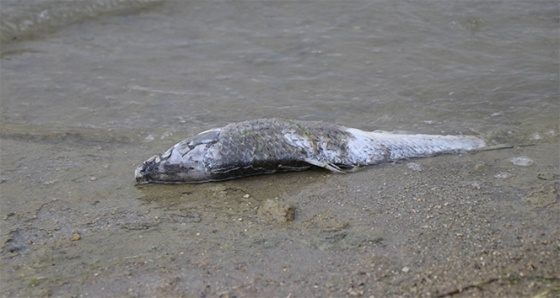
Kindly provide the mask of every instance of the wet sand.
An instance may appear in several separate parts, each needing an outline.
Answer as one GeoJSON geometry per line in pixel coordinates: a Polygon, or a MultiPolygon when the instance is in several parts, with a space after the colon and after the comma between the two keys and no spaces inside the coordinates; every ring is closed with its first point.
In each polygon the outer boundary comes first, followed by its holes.
{"type": "Polygon", "coordinates": [[[312,296],[353,297],[421,296],[426,297],[478,297],[482,296],[553,297],[558,294],[560,283],[560,248],[558,182],[557,143],[542,143],[535,146],[454,156],[443,156],[375,166],[353,174],[339,175],[320,170],[253,177],[224,182],[193,185],[165,185],[135,186],[132,173],[135,160],[127,156],[140,155],[146,145],[135,148],[135,135],[126,136],[122,143],[104,142],[100,136],[90,139],[83,133],[27,137],[4,134],[1,179],[3,203],[2,210],[2,264],[3,296],[184,297],[308,297],[312,296]],[[257,211],[267,200],[295,208],[294,219],[271,217],[257,211]],[[535,165],[525,167],[513,165],[508,159],[517,156],[531,156],[535,165]],[[56,163],[40,163],[49,155],[56,163]],[[25,156],[14,159],[18,152],[26,152],[25,156]]]}

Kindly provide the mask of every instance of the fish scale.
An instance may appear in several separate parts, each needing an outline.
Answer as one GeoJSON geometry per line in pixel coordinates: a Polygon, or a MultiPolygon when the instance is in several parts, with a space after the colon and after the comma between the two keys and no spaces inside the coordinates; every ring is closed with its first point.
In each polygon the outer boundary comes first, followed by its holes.
{"type": "Polygon", "coordinates": [[[351,172],[361,167],[400,159],[431,156],[438,154],[471,151],[486,147],[484,141],[472,136],[454,136],[411,134],[395,134],[384,132],[371,132],[325,123],[272,118],[244,121],[209,130],[180,142],[161,155],[155,155],[136,168],[135,175],[138,183],[195,183],[225,180],[253,175],[289,171],[300,171],[315,166],[324,168],[339,173],[351,172]]]}

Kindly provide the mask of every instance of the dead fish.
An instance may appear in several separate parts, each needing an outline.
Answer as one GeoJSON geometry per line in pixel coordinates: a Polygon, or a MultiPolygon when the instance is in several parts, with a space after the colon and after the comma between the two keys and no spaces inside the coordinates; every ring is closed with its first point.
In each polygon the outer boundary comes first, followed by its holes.
{"type": "Polygon", "coordinates": [[[336,173],[352,172],[365,166],[404,159],[433,156],[439,154],[468,152],[486,147],[485,142],[477,137],[469,136],[430,135],[420,134],[396,134],[377,131],[371,132],[325,123],[271,118],[252,120],[229,124],[221,128],[210,129],[178,143],[162,154],[155,155],[136,168],[135,175],[137,183],[196,183],[225,180],[254,175],[290,171],[302,171],[314,166],[324,168],[336,173]]]}

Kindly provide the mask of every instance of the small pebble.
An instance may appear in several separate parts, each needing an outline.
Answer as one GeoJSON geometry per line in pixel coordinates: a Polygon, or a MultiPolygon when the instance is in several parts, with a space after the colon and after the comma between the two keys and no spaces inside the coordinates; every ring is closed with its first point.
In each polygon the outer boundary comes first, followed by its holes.
{"type": "Polygon", "coordinates": [[[257,215],[262,219],[270,220],[275,221],[280,223],[284,223],[289,222],[294,220],[295,208],[288,204],[269,199],[262,203],[259,207],[257,211],[257,215]]]}
{"type": "Polygon", "coordinates": [[[501,172],[497,174],[493,177],[500,179],[505,179],[511,176],[510,175],[510,174],[505,172],[501,172]]]}
{"type": "Polygon", "coordinates": [[[534,133],[531,135],[531,139],[535,140],[539,140],[543,138],[542,137],[539,133],[534,133]]]}
{"type": "Polygon", "coordinates": [[[534,161],[530,158],[526,156],[522,156],[518,157],[515,157],[510,159],[509,161],[518,166],[530,166],[534,164],[534,161]]]}
{"type": "Polygon", "coordinates": [[[170,132],[164,132],[160,138],[161,139],[163,139],[172,135],[172,133],[170,132]]]}
{"type": "Polygon", "coordinates": [[[417,171],[422,171],[422,166],[420,164],[414,163],[410,162],[412,163],[407,163],[407,167],[412,170],[417,171]]]}
{"type": "Polygon", "coordinates": [[[70,238],[71,241],[76,241],[81,239],[81,235],[77,232],[76,232],[72,233],[72,234],[70,238]]]}
{"type": "Polygon", "coordinates": [[[554,174],[552,173],[540,173],[537,175],[538,179],[545,180],[553,180],[554,178],[554,174]]]}
{"type": "Polygon", "coordinates": [[[475,164],[474,169],[478,171],[478,170],[482,170],[486,168],[488,166],[484,163],[480,163],[476,165],[475,164]]]}
{"type": "Polygon", "coordinates": [[[410,271],[410,268],[406,266],[402,268],[402,272],[406,273],[410,271]]]}

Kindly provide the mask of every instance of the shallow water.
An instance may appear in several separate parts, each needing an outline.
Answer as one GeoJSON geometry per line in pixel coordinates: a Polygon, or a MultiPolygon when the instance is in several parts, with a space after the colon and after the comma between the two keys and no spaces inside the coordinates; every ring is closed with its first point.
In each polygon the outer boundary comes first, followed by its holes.
{"type": "MultiPolygon", "coordinates": [[[[560,276],[558,200],[559,150],[559,10],[557,1],[436,1],[414,2],[376,1],[335,2],[247,1],[97,1],[62,9],[59,1],[2,2],[1,118],[2,256],[5,293],[27,295],[185,295],[335,295],[438,295],[483,280],[518,278],[512,283],[491,282],[486,290],[499,295],[533,295],[551,289],[560,276]],[[367,130],[407,131],[412,133],[467,134],[483,137],[491,144],[531,144],[535,146],[465,155],[418,160],[414,171],[403,164],[387,165],[344,176],[318,171],[267,176],[204,185],[134,187],[134,166],[190,135],[231,122],[263,117],[278,117],[324,121],[367,130]],[[256,208],[267,199],[276,199],[296,206],[295,221],[284,224],[269,223],[256,215],[256,208]],[[534,162],[526,167],[513,164],[511,158],[528,157],[534,162]],[[68,240],[73,232],[80,232],[80,241],[68,240]]],[[[477,295],[475,286],[466,295],[477,295]]]]}

